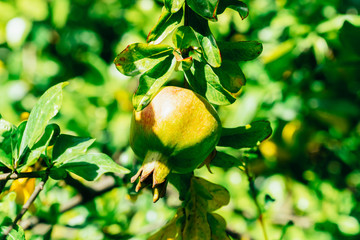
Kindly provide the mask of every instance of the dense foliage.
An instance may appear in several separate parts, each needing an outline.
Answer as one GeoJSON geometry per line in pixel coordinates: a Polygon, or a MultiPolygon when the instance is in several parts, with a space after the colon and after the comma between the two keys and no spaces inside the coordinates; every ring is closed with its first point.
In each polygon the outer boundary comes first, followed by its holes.
{"type": "MultiPolygon", "coordinates": [[[[238,12],[228,9],[218,16],[218,22],[210,22],[210,28],[216,39],[223,42],[258,41],[263,43],[263,52],[258,59],[239,64],[246,77],[246,85],[237,95],[236,101],[232,105],[216,107],[224,128],[234,128],[265,119],[269,120],[273,129],[272,137],[254,149],[241,152],[226,148],[222,149],[224,154],[230,154],[244,161],[249,168],[225,166],[220,157],[211,166],[212,174],[204,167],[195,171],[196,176],[203,177],[192,181],[205,187],[209,181],[225,186],[230,194],[229,204],[211,213],[210,221],[221,221],[218,214],[227,219],[226,232],[234,239],[264,239],[260,216],[270,239],[358,239],[360,232],[360,193],[359,149],[360,145],[360,82],[360,46],[360,4],[354,0],[310,1],[306,0],[286,1],[249,0],[245,1],[251,13],[243,21],[238,12]]],[[[0,113],[3,119],[17,127],[24,121],[46,90],[64,81],[71,83],[63,89],[62,108],[49,125],[58,126],[63,134],[97,139],[88,151],[105,153],[119,164],[133,171],[127,175],[108,173],[96,182],[89,182],[73,175],[60,181],[49,179],[38,197],[20,222],[28,239],[146,239],[171,220],[181,205],[174,187],[169,185],[166,197],[153,205],[150,190],[136,194],[130,178],[140,166],[129,146],[129,128],[132,111],[132,96],[138,85],[139,77],[126,77],[117,71],[113,61],[118,53],[134,42],[145,43],[156,36],[148,33],[158,21],[164,1],[140,0],[103,1],[69,0],[16,0],[0,2],[0,113]]],[[[20,179],[8,182],[0,198],[0,223],[6,227],[15,217],[41,179],[20,179]]],[[[170,76],[171,85],[184,85],[182,73],[176,72],[170,76]]],[[[218,64],[215,56],[209,64],[218,64]]],[[[191,186],[190,192],[197,188],[191,186]]]]}

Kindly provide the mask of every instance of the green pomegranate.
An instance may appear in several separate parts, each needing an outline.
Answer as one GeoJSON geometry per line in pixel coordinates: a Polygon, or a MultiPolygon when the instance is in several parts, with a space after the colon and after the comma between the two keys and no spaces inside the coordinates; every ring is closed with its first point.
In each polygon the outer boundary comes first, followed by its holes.
{"type": "Polygon", "coordinates": [[[210,105],[206,99],[191,90],[173,86],[169,86],[161,89],[148,106],[140,111],[134,111],[132,117],[130,139],[130,144],[135,154],[140,158],[144,159],[143,165],[136,175],[132,179],[133,183],[139,176],[140,178],[136,191],[151,183],[154,190],[154,202],[164,194],[164,187],[157,187],[166,184],[166,178],[171,171],[178,173],[187,173],[192,171],[204,161],[214,149],[219,140],[221,133],[221,124],[218,116],[214,108],[210,105]]]}

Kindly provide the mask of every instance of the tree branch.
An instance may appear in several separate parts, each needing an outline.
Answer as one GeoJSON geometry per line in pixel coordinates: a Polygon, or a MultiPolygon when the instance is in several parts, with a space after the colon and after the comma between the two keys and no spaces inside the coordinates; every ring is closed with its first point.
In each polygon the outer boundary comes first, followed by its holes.
{"type": "Polygon", "coordinates": [[[4,237],[3,235],[2,239],[5,240],[9,233],[16,227],[17,223],[23,216],[27,211],[36,198],[43,189],[45,184],[49,177],[46,173],[43,177],[42,181],[38,184],[31,195],[27,201],[23,206],[19,214],[17,215],[12,224],[4,233],[4,237]]]}
{"type": "Polygon", "coordinates": [[[10,179],[27,178],[42,178],[46,175],[46,171],[44,170],[45,171],[41,171],[25,172],[17,173],[15,172],[11,173],[13,172],[2,174],[0,174],[0,181],[6,181],[10,179]]]}

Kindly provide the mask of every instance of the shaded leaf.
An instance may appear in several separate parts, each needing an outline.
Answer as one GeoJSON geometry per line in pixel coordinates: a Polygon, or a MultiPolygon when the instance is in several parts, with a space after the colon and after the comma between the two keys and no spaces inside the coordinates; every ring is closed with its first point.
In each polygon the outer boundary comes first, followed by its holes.
{"type": "Polygon", "coordinates": [[[194,33],[200,46],[205,60],[213,67],[220,67],[222,61],[219,48],[215,39],[210,30],[208,23],[208,21],[202,18],[192,11],[190,9],[188,12],[189,24],[194,31],[194,33]]]}
{"type": "Polygon", "coordinates": [[[191,9],[196,13],[204,18],[208,19],[206,20],[217,21],[216,11],[219,3],[219,0],[187,0],[186,2],[191,9]]]}
{"type": "Polygon", "coordinates": [[[199,43],[195,35],[194,31],[191,27],[187,26],[180,26],[174,32],[172,40],[176,48],[181,49],[185,49],[191,47],[200,47],[199,43]]]}
{"type": "Polygon", "coordinates": [[[191,173],[185,174],[181,174],[171,173],[168,178],[170,183],[177,189],[180,195],[179,194],[179,199],[182,201],[184,201],[188,192],[188,190],[190,187],[191,179],[193,175],[192,171],[191,173]]]}
{"type": "Polygon", "coordinates": [[[63,163],[81,155],[85,154],[89,146],[91,146],[95,140],[95,139],[79,137],[70,135],[62,134],[58,137],[58,138],[53,148],[52,156],[52,160],[55,165],[55,166],[59,166],[63,164],[63,163]]]}
{"type": "Polygon", "coordinates": [[[257,121],[247,125],[235,128],[223,128],[221,137],[219,141],[218,146],[225,146],[234,148],[238,149],[241,148],[251,148],[257,146],[260,142],[265,140],[271,135],[272,131],[269,121],[257,121]]]}
{"type": "Polygon", "coordinates": [[[214,158],[211,162],[211,165],[219,167],[226,169],[243,165],[243,163],[237,158],[231,155],[221,151],[217,150],[216,154],[214,158]]]}
{"type": "Polygon", "coordinates": [[[162,13],[157,23],[151,30],[147,38],[147,42],[153,42],[154,40],[154,44],[158,44],[159,43],[171,33],[181,21],[182,20],[183,12],[182,10],[173,13],[163,8],[162,13]]]}
{"type": "Polygon", "coordinates": [[[218,7],[217,14],[222,14],[225,10],[226,8],[230,8],[238,12],[240,17],[244,20],[248,15],[249,14],[249,10],[247,5],[244,2],[236,0],[221,0],[219,3],[218,7]]]}
{"type": "Polygon", "coordinates": [[[199,188],[200,185],[205,192],[212,198],[203,198],[207,200],[207,211],[211,212],[216,210],[223,206],[228,204],[230,200],[230,196],[228,190],[225,188],[219,185],[210,182],[202,178],[196,177],[194,177],[193,180],[195,188],[198,194],[199,188]]]}
{"type": "Polygon", "coordinates": [[[21,167],[23,168],[29,166],[33,164],[38,160],[42,153],[44,155],[47,148],[50,144],[60,133],[60,127],[56,124],[50,124],[46,126],[44,134],[42,136],[38,142],[31,148],[30,153],[27,159],[26,158],[26,163],[21,167]]]}
{"type": "Polygon", "coordinates": [[[171,75],[174,69],[176,64],[176,60],[173,56],[169,56],[161,62],[145,73],[140,77],[139,82],[139,86],[133,98],[133,104],[136,111],[140,111],[147,106],[158,92],[162,86],[166,83],[168,79],[171,75]]]}
{"type": "Polygon", "coordinates": [[[182,226],[185,220],[184,212],[184,208],[179,208],[173,219],[158,231],[153,235],[148,238],[148,240],[167,240],[172,239],[176,240],[178,239],[182,239],[182,230],[183,226],[182,226]]]}
{"type": "Polygon", "coordinates": [[[0,119],[0,163],[1,163],[5,166],[10,169],[13,169],[12,163],[13,155],[12,146],[17,144],[16,143],[16,127],[12,124],[1,118],[0,119]]]}
{"type": "Polygon", "coordinates": [[[182,7],[185,1],[186,0],[164,0],[164,5],[167,10],[172,13],[174,13],[180,10],[182,7]]]}
{"type": "Polygon", "coordinates": [[[222,86],[219,78],[214,71],[210,65],[199,62],[195,60],[193,65],[189,71],[185,71],[185,76],[190,85],[193,89],[196,92],[203,96],[210,102],[217,105],[227,105],[232,103],[237,99],[222,86]]]}
{"type": "Polygon", "coordinates": [[[355,52],[358,55],[360,55],[360,49],[359,45],[360,39],[360,27],[357,27],[353,25],[349,22],[347,21],[345,21],[341,29],[340,28],[339,38],[342,44],[351,51],[355,52]]]}
{"type": "Polygon", "coordinates": [[[222,86],[231,93],[235,94],[239,92],[246,81],[245,76],[238,64],[237,62],[233,62],[227,60],[222,62],[222,65],[218,68],[214,68],[213,70],[219,78],[219,80],[222,86]]]}
{"type": "Polygon", "coordinates": [[[123,74],[129,76],[134,76],[141,73],[145,72],[152,68],[167,57],[172,54],[173,48],[167,45],[161,44],[154,45],[152,44],[139,43],[135,43],[130,45],[125,49],[115,58],[114,62],[118,70],[123,74]]]}
{"type": "Polygon", "coordinates": [[[26,147],[31,149],[41,136],[43,133],[50,119],[52,119],[58,112],[61,106],[62,100],[62,88],[69,83],[64,82],[56,85],[47,90],[40,98],[30,113],[28,120],[22,139],[19,153],[19,157],[23,154],[26,147]]]}
{"type": "Polygon", "coordinates": [[[214,213],[208,213],[208,217],[207,215],[209,226],[210,224],[211,232],[211,239],[214,240],[230,240],[226,232],[226,222],[224,218],[218,214],[214,213]]]}
{"type": "Polygon", "coordinates": [[[67,161],[59,167],[73,173],[89,181],[97,180],[101,175],[105,173],[110,172],[125,174],[130,172],[129,170],[119,165],[113,161],[110,157],[105,154],[101,153],[91,153],[93,154],[88,154],[77,157],[67,161]]]}
{"type": "Polygon", "coordinates": [[[263,48],[262,44],[256,41],[241,41],[239,42],[218,42],[218,46],[220,50],[222,58],[228,60],[237,62],[241,61],[245,61],[252,60],[259,56],[262,52],[263,48]]]}

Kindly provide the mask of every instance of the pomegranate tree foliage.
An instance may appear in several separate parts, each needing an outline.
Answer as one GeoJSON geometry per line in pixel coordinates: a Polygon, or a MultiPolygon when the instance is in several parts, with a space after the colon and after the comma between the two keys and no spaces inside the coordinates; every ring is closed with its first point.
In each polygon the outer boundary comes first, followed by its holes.
{"type": "MultiPolygon", "coordinates": [[[[27,117],[45,91],[64,81],[71,83],[62,89],[62,107],[58,114],[48,122],[40,139],[23,141],[33,145],[29,156],[17,160],[17,166],[26,178],[1,180],[0,209],[1,233],[8,230],[33,192],[44,186],[25,214],[9,234],[16,239],[113,239],[137,239],[158,238],[167,232],[159,230],[164,226],[170,234],[185,230],[190,233],[190,222],[183,221],[193,208],[194,199],[202,203],[197,216],[208,221],[200,229],[210,229],[213,236],[221,236],[225,232],[232,239],[264,239],[259,217],[260,212],[269,239],[325,239],[357,239],[360,231],[359,170],[359,80],[360,2],[353,0],[327,0],[323,1],[285,0],[274,1],[262,0],[240,1],[220,0],[214,17],[213,6],[200,5],[207,10],[198,27],[184,20],[184,3],[191,5],[196,17],[201,9],[194,5],[195,1],[132,0],[110,1],[83,0],[18,0],[0,2],[0,95],[1,135],[0,139],[1,175],[12,172],[13,160],[18,158],[21,142],[16,134],[25,131],[27,117]],[[205,166],[194,171],[197,178],[172,174],[166,196],[153,205],[151,192],[145,189],[138,195],[130,179],[140,166],[129,146],[129,125],[133,108],[132,97],[140,79],[143,84],[133,100],[140,109],[149,101],[152,91],[149,87],[165,84],[183,86],[186,80],[188,87],[213,98],[213,89],[204,88],[221,83],[217,102],[237,100],[231,104],[215,106],[225,129],[219,145],[230,144],[231,147],[217,146],[217,154],[211,162],[211,175],[205,166]],[[45,151],[49,154],[56,135],[59,142],[66,143],[52,152],[50,156],[60,164],[70,152],[65,151],[68,147],[75,153],[87,148],[87,154],[107,153],[116,163],[132,170],[131,174],[107,173],[96,181],[87,181],[75,174],[83,174],[81,166],[75,161],[66,167],[80,167],[72,173],[61,167],[43,186],[42,173],[48,166],[43,157],[41,162],[35,160],[45,151]],[[165,47],[165,51],[152,68],[148,70],[140,58],[136,64],[142,72],[129,77],[118,72],[113,62],[117,53],[136,42],[140,48],[154,46],[165,47]],[[269,124],[262,119],[270,119],[273,135],[250,152],[240,147],[246,146],[245,136],[253,136],[251,144],[257,141],[253,130],[264,128],[269,124]],[[224,197],[214,212],[208,207],[212,193],[206,182],[213,182],[224,197]],[[217,49],[206,27],[206,20],[220,52],[222,65],[217,68],[217,52],[204,52],[199,39],[210,48],[217,49]],[[193,82],[196,75],[204,76],[199,69],[206,70],[212,81],[193,82]],[[187,49],[195,45],[196,54],[174,51],[180,49],[187,49]],[[185,194],[203,188],[199,196],[185,194]],[[224,188],[229,192],[230,203],[225,206],[227,197],[224,188]],[[239,62],[228,60],[235,57],[243,60],[239,62]],[[245,172],[247,163],[250,175],[245,172]],[[237,92],[246,83],[246,87],[237,92]],[[29,167],[23,166],[35,162],[29,167]]],[[[38,136],[38,130],[34,129],[28,135],[38,136]]],[[[98,173],[92,164],[88,170],[98,173]]]]}
{"type": "MultiPolygon", "coordinates": [[[[165,1],[160,18],[148,35],[146,43],[133,43],[128,46],[115,58],[114,62],[118,70],[124,75],[131,76],[141,74],[138,88],[133,97],[133,104],[136,111],[142,111],[168,81],[174,71],[182,72],[190,89],[205,97],[211,103],[217,105],[228,105],[235,102],[237,94],[245,83],[245,77],[239,65],[239,61],[252,60],[262,53],[262,44],[254,41],[223,42],[218,44],[209,27],[208,21],[217,21],[217,14],[223,13],[226,8],[230,7],[237,11],[243,20],[248,14],[248,9],[245,3],[236,0],[230,1],[207,0],[203,1],[174,1],[165,1]],[[172,45],[161,43],[168,37],[172,39],[172,45]]],[[[176,183],[184,207],[179,208],[174,219],[149,239],[230,239],[226,231],[226,222],[219,214],[213,215],[211,212],[228,203],[230,198],[226,189],[218,185],[196,177],[178,174],[176,183]]],[[[269,122],[255,122],[244,127],[224,129],[218,146],[238,148],[254,148],[271,135],[272,131],[269,122]]],[[[226,153],[214,149],[212,154],[204,162],[210,170],[211,161],[217,162],[219,167],[223,165],[236,167],[243,166],[247,169],[247,165],[238,160],[234,162],[235,157],[226,153]]],[[[154,192],[154,201],[158,200],[158,191],[163,192],[154,183],[152,187],[154,192]]],[[[147,180],[140,176],[138,187],[147,180]]],[[[152,172],[154,180],[158,173],[156,169],[152,172]]],[[[151,161],[155,161],[152,157],[151,161]]]]}

